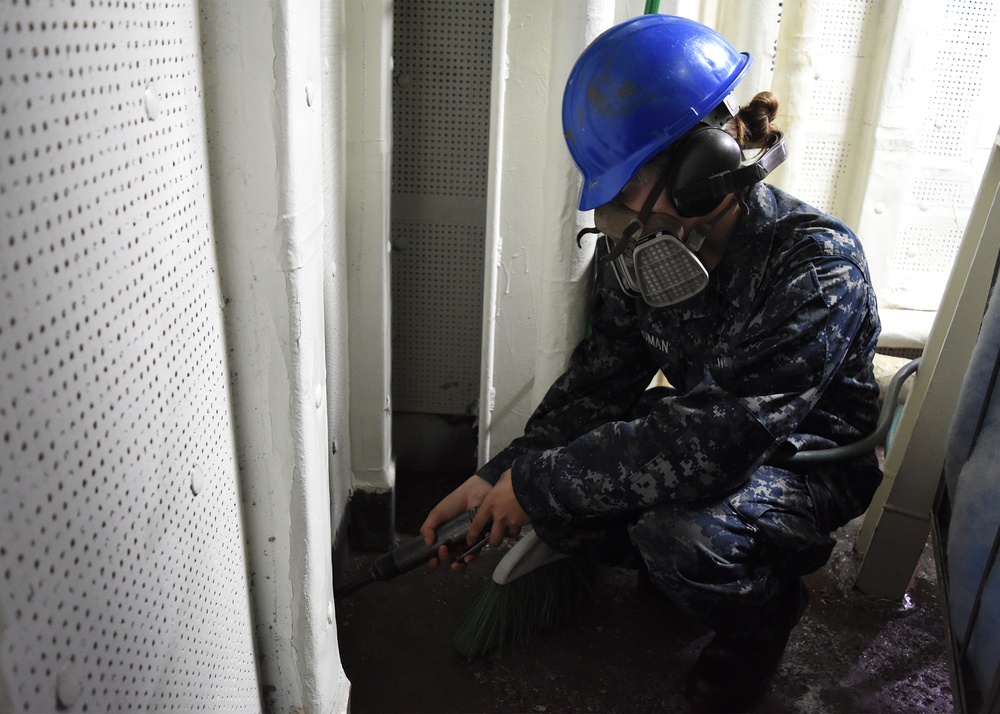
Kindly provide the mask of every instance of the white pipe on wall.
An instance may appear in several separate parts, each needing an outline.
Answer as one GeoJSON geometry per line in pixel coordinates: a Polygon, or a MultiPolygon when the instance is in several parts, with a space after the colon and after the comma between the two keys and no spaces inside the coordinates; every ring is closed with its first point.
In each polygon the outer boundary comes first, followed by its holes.
{"type": "Polygon", "coordinates": [[[482,362],[478,416],[478,444],[479,464],[483,465],[491,451],[492,420],[496,393],[494,385],[496,328],[499,269],[503,246],[500,225],[501,171],[504,142],[503,136],[506,86],[509,70],[507,53],[508,36],[507,29],[510,21],[508,0],[496,0],[494,7],[494,20],[490,120],[489,134],[490,138],[488,174],[490,178],[487,199],[486,234],[484,238],[484,284],[483,297],[482,362]]]}
{"type": "Polygon", "coordinates": [[[235,0],[203,3],[211,179],[232,373],[234,411],[247,529],[256,638],[265,708],[324,712],[346,708],[348,683],[339,661],[333,609],[330,505],[324,333],[323,272],[324,200],[322,165],[315,147],[322,146],[320,18],[319,0],[235,0]]]}
{"type": "Polygon", "coordinates": [[[346,182],[346,213],[350,355],[352,465],[355,487],[370,492],[391,492],[396,478],[391,449],[391,396],[390,242],[391,112],[392,42],[392,0],[358,0],[345,3],[348,32],[346,85],[347,151],[347,174],[353,179],[346,182]]]}
{"type": "Polygon", "coordinates": [[[352,483],[351,466],[348,329],[348,304],[346,236],[346,188],[345,99],[346,29],[343,3],[323,2],[321,27],[322,59],[322,120],[324,140],[321,159],[323,164],[323,201],[325,208],[324,242],[325,334],[327,361],[327,409],[330,463],[331,525],[335,539],[342,531],[352,483]]]}
{"type": "Polygon", "coordinates": [[[523,431],[524,424],[541,395],[559,373],[581,333],[586,313],[579,294],[585,293],[587,254],[574,245],[575,229],[585,218],[576,213],[579,179],[561,135],[561,93],[572,64],[589,41],[614,22],[616,3],[612,0],[542,4],[528,0],[506,0],[496,14],[490,177],[485,255],[483,358],[479,423],[479,459],[483,462],[523,431]],[[571,293],[562,289],[567,283],[575,286],[571,293]]]}
{"type": "Polygon", "coordinates": [[[275,98],[279,116],[277,129],[280,231],[288,262],[282,266],[286,276],[288,301],[292,320],[289,338],[292,360],[291,400],[293,404],[291,426],[296,449],[292,477],[292,504],[289,533],[290,567],[290,601],[294,628],[279,645],[283,653],[293,652],[300,689],[281,708],[301,706],[308,711],[327,712],[346,705],[348,682],[340,664],[333,607],[328,442],[326,411],[326,374],[323,243],[325,214],[322,163],[315,146],[322,146],[320,0],[274,0],[275,98]]]}
{"type": "Polygon", "coordinates": [[[581,176],[566,147],[562,129],[562,93],[570,70],[582,51],[597,34],[613,24],[615,6],[613,2],[557,3],[553,5],[552,28],[576,28],[576,33],[553,32],[550,59],[551,97],[545,123],[547,157],[544,164],[542,201],[540,207],[543,212],[542,230],[535,236],[541,247],[541,284],[538,305],[538,337],[535,352],[534,380],[531,395],[532,406],[539,403],[554,380],[564,372],[573,349],[583,336],[589,315],[593,286],[594,235],[587,235],[577,246],[576,237],[581,229],[593,225],[592,213],[578,211],[581,176]]]}

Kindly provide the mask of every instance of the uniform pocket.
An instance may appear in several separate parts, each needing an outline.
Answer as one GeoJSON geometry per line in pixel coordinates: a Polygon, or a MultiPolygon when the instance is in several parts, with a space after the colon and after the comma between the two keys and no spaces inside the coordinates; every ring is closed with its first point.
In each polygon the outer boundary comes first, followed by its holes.
{"type": "Polygon", "coordinates": [[[728,505],[755,533],[759,564],[769,566],[779,573],[797,576],[811,573],[823,566],[831,555],[835,542],[817,516],[812,495],[804,477],[775,467],[763,466],[755,473],[748,488],[743,488],[728,499],[728,505]]]}

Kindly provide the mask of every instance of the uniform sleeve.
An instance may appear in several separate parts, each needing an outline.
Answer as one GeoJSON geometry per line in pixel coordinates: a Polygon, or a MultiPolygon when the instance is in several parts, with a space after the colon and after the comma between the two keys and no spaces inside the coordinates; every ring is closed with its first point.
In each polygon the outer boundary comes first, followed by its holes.
{"type": "Polygon", "coordinates": [[[658,368],[641,337],[635,314],[634,300],[621,291],[610,272],[610,268],[604,268],[592,311],[588,334],[573,351],[567,369],[553,384],[527,423],[525,433],[477,471],[482,478],[494,483],[516,458],[568,443],[606,423],[621,419],[642,394],[658,368]]]}
{"type": "Polygon", "coordinates": [[[637,510],[668,501],[692,501],[731,491],[745,481],[795,429],[816,404],[847,355],[872,303],[868,281],[857,267],[841,258],[826,258],[804,264],[773,288],[752,320],[727,351],[708,360],[701,382],[684,394],[664,397],[655,403],[646,418],[632,421],[608,420],[562,446],[517,456],[512,465],[514,491],[523,509],[536,520],[564,522],[606,513],[637,510]]]}

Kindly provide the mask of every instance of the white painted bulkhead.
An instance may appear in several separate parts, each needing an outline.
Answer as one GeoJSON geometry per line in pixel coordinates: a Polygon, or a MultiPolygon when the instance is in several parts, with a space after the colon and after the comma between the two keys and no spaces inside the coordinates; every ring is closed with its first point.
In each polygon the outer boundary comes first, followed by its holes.
{"type": "MultiPolygon", "coordinates": [[[[10,67],[3,75],[0,282],[3,288],[0,487],[8,517],[0,523],[6,589],[0,602],[0,709],[48,709],[58,702],[109,709],[115,693],[93,677],[126,678],[130,661],[90,658],[85,652],[107,639],[93,620],[122,607],[95,592],[133,585],[164,601],[162,641],[141,644],[141,610],[119,617],[112,635],[125,637],[149,668],[131,693],[149,708],[178,704],[329,712],[346,710],[350,688],[337,653],[331,546],[340,546],[351,493],[391,494],[396,480],[391,448],[389,244],[392,3],[388,0],[206,0],[202,2],[101,4],[93,15],[10,1],[0,6],[10,67]],[[48,658],[52,619],[67,607],[89,614],[52,666],[24,667],[25,657],[48,658]],[[201,701],[190,672],[221,658],[227,673],[201,701]],[[75,570],[57,563],[85,541],[67,535],[77,523],[94,545],[75,570]],[[51,503],[78,521],[47,529],[30,510],[51,503]],[[171,45],[151,30],[164,25],[180,33],[171,45]],[[56,104],[63,128],[40,113],[56,104]],[[183,209],[167,209],[172,192],[184,196],[183,209]],[[46,578],[47,567],[67,574],[62,584],[46,578]],[[153,577],[157,568],[176,576],[176,584],[153,577]],[[186,615],[210,623],[192,633],[186,615]]],[[[788,3],[679,0],[659,8],[711,23],[757,58],[739,99],[771,86],[773,61],[792,158],[774,181],[848,221],[865,240],[884,307],[923,315],[915,330],[891,328],[903,347],[923,344],[995,133],[997,97],[982,90],[982,78],[996,76],[996,3],[929,2],[788,3]],[[941,112],[956,84],[975,94],[960,113],[941,112]],[[816,27],[841,27],[840,44],[818,42],[816,27]],[[972,50],[960,39],[971,27],[977,43],[972,50]]],[[[579,179],[563,143],[559,119],[562,85],[577,54],[612,22],[642,13],[643,0],[495,0],[479,418],[480,462],[514,438],[582,333],[590,272],[589,245],[572,239],[590,217],[575,210],[579,179]]]]}

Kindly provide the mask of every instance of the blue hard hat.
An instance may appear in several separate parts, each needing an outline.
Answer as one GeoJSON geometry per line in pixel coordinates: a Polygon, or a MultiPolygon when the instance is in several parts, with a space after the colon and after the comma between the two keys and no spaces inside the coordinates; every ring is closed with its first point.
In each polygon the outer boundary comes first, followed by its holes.
{"type": "Polygon", "coordinates": [[[579,207],[586,211],[613,199],[640,167],[714,111],[726,98],[746,73],[753,59],[746,53],[740,53],[717,32],[695,21],[670,15],[646,14],[623,22],[602,33],[586,48],[570,72],[563,98],[562,117],[565,140],[584,178],[579,207]]]}

